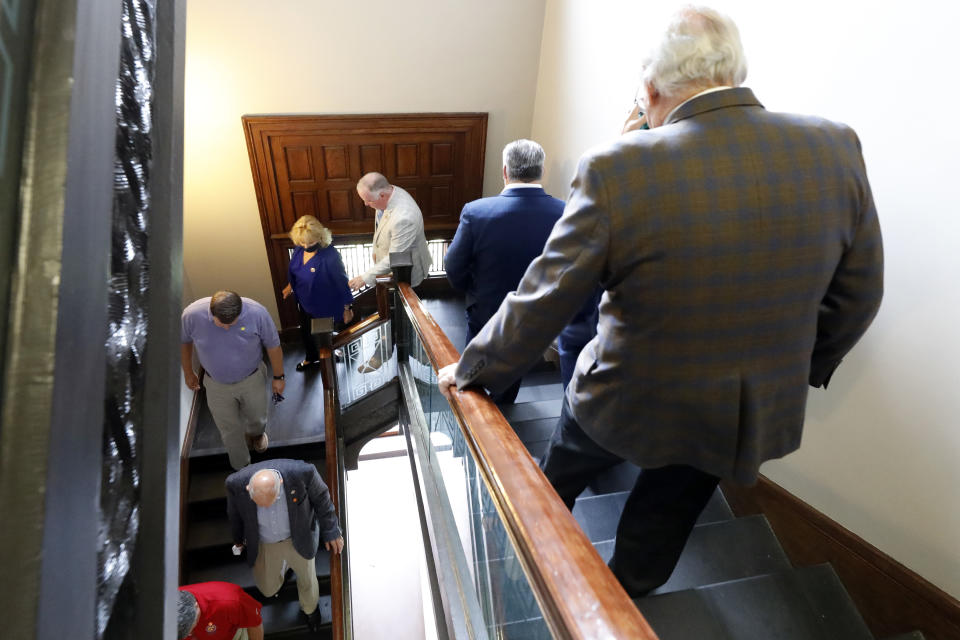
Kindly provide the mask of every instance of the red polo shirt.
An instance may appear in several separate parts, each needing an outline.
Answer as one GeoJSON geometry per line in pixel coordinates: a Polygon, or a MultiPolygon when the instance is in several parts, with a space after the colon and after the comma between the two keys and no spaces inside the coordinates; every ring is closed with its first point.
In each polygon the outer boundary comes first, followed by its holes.
{"type": "Polygon", "coordinates": [[[197,623],[192,633],[186,637],[195,640],[232,640],[238,629],[256,627],[261,624],[261,604],[236,585],[224,582],[207,582],[183,586],[179,589],[190,592],[196,598],[200,611],[197,623]]]}

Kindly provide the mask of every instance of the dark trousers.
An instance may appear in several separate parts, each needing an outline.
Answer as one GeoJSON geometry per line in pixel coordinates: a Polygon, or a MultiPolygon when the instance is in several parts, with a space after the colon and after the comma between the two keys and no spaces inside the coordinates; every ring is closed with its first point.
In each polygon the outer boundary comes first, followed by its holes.
{"type": "MultiPolygon", "coordinates": [[[[490,393],[491,400],[498,404],[513,404],[519,392],[522,381],[522,378],[515,381],[503,391],[499,393],[490,393]]],[[[477,318],[471,319],[470,313],[467,313],[467,328],[465,344],[467,346],[483,327],[486,321],[478,323],[477,318]]]]}
{"type": "MultiPolygon", "coordinates": [[[[716,488],[719,478],[685,465],[672,465],[641,471],[625,504],[617,529],[614,554],[608,566],[632,598],[643,596],[668,580],[676,565],[694,524],[716,488]]],[[[541,464],[544,473],[568,508],[572,509],[576,499],[595,477],[604,471],[622,462],[622,458],[600,447],[584,433],[572,415],[566,399],[564,399],[561,415],[541,464]]]]}
{"type": "MultiPolygon", "coordinates": [[[[319,360],[319,353],[316,340],[311,331],[311,321],[314,317],[309,314],[298,304],[299,328],[301,337],[304,347],[305,355],[304,360],[307,362],[315,362],[319,360]]],[[[329,347],[332,343],[332,335],[328,333],[317,334],[324,346],[329,347]]]]}

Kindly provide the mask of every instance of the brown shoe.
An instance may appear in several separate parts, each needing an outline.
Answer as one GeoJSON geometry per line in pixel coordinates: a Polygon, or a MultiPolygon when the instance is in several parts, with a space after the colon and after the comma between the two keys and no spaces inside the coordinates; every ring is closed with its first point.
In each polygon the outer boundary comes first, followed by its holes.
{"type": "Polygon", "coordinates": [[[255,452],[262,453],[266,451],[268,447],[269,441],[268,434],[265,432],[258,436],[249,438],[250,445],[255,452]]]}
{"type": "Polygon", "coordinates": [[[375,354],[365,363],[358,368],[358,372],[363,373],[369,373],[378,370],[382,365],[382,361],[379,354],[375,354]]]}

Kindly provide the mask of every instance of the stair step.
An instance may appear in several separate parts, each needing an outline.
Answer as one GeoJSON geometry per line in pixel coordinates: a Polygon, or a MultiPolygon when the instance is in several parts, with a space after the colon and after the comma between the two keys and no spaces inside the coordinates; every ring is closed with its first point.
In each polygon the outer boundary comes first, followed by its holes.
{"type": "Polygon", "coordinates": [[[194,521],[188,524],[186,551],[190,552],[217,547],[228,548],[232,546],[233,542],[231,528],[224,512],[223,517],[194,521]]]}
{"type": "Polygon", "coordinates": [[[543,384],[528,384],[525,377],[514,404],[518,404],[537,401],[558,399],[563,397],[563,389],[562,384],[558,381],[551,382],[543,384]]]}
{"type": "Polygon", "coordinates": [[[733,580],[790,569],[790,563],[765,517],[759,515],[694,526],[675,570],[668,581],[653,593],[667,593],[709,584],[733,580]]]}
{"type": "Polygon", "coordinates": [[[530,420],[516,421],[510,423],[517,435],[524,444],[549,440],[557,425],[558,418],[550,417],[530,420]]]}
{"type": "Polygon", "coordinates": [[[555,419],[559,417],[562,403],[562,399],[553,399],[509,405],[502,405],[500,408],[501,412],[510,423],[549,418],[555,419]]]}
{"type": "Polygon", "coordinates": [[[612,539],[616,536],[617,525],[629,492],[622,492],[578,498],[574,506],[573,515],[590,540],[594,543],[612,539]]]}
{"type": "MultiPolygon", "coordinates": [[[[225,480],[233,472],[233,468],[222,469],[201,470],[191,473],[188,503],[192,504],[202,502],[223,500],[225,505],[225,480]]],[[[324,457],[307,460],[316,466],[322,475],[325,475],[325,464],[324,457]]]]}
{"type": "MultiPolygon", "coordinates": [[[[297,600],[291,601],[273,601],[263,606],[261,610],[265,637],[274,640],[296,640],[309,638],[313,640],[319,637],[309,634],[297,600]]],[[[331,611],[331,596],[320,596],[319,603],[322,623],[319,638],[332,638],[331,611]]]]}
{"type": "Polygon", "coordinates": [[[597,476],[588,486],[584,495],[600,495],[624,491],[630,491],[633,487],[640,470],[636,465],[625,461],[605,471],[597,476]]]}
{"type": "Polygon", "coordinates": [[[773,637],[782,640],[874,640],[832,568],[824,564],[636,599],[635,603],[662,640],[768,640],[773,637]]]}
{"type": "MultiPolygon", "coordinates": [[[[616,531],[623,508],[629,494],[628,490],[600,495],[583,495],[576,501],[573,514],[590,540],[595,543],[615,538],[616,531]]],[[[698,519],[697,525],[733,520],[733,516],[720,490],[717,489],[698,519]]]]}
{"type": "MultiPolygon", "coordinates": [[[[236,557],[232,556],[233,562],[222,563],[200,568],[185,569],[186,583],[192,583],[214,581],[221,581],[233,583],[254,594],[259,594],[255,584],[252,568],[247,564],[245,556],[236,557]]],[[[315,560],[315,567],[318,580],[321,584],[321,591],[325,591],[324,586],[329,584],[330,572],[330,561],[329,552],[322,548],[317,553],[315,560]]],[[[295,573],[290,571],[281,592],[289,585],[296,589],[295,573]]]]}
{"type": "Polygon", "coordinates": [[[733,519],[734,515],[726,500],[722,490],[718,487],[715,491],[698,519],[697,524],[705,524],[715,522],[719,522],[733,519]]]}

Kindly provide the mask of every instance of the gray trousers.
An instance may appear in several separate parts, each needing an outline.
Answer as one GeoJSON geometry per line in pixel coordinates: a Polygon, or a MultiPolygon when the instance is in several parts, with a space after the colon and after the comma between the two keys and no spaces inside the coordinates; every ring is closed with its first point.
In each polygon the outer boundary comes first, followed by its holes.
{"type": "Polygon", "coordinates": [[[208,375],[204,377],[207,403],[228,455],[230,464],[236,471],[250,464],[250,456],[246,436],[256,437],[264,433],[266,427],[267,403],[266,364],[261,362],[256,372],[241,381],[231,384],[219,383],[208,375]]]}

